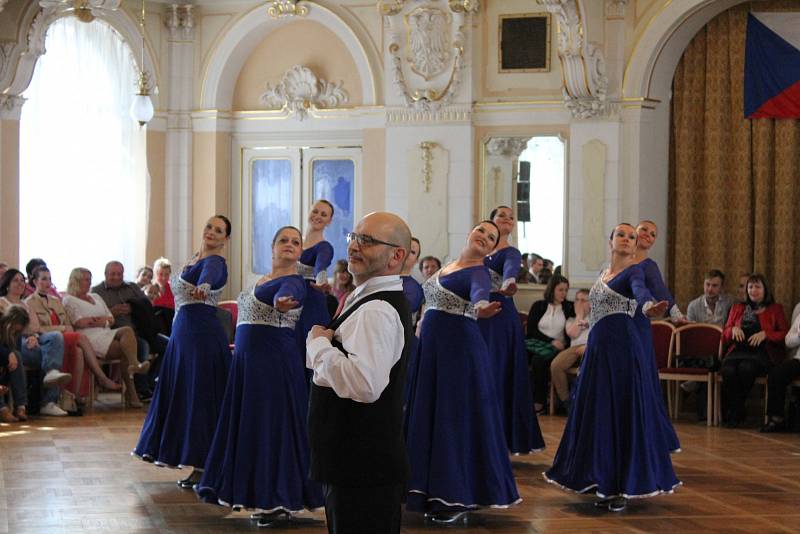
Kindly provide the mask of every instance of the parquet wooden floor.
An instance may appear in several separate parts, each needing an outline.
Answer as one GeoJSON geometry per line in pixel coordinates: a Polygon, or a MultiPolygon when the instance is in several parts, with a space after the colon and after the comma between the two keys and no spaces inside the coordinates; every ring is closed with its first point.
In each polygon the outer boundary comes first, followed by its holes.
{"type": "MultiPolygon", "coordinates": [[[[404,533],[457,532],[461,533],[606,532],[800,532],[800,434],[762,435],[753,428],[733,430],[707,427],[687,420],[676,424],[684,451],[672,458],[683,485],[672,495],[634,501],[624,513],[614,514],[594,509],[591,497],[568,494],[544,482],[539,474],[549,466],[561,435],[565,419],[561,417],[542,417],[540,421],[548,447],[545,452],[512,460],[523,503],[510,509],[477,512],[468,525],[445,528],[426,525],[418,514],[404,514],[404,533]]],[[[191,491],[181,490],[174,484],[185,472],[156,468],[128,455],[138,436],[144,413],[136,410],[123,411],[109,404],[98,408],[94,415],[77,418],[36,418],[26,424],[0,425],[0,534],[107,532],[120,533],[218,533],[259,531],[245,513],[228,513],[225,508],[200,503],[191,491]]],[[[306,523],[281,530],[297,534],[324,534],[324,514],[303,514],[306,523]]]]}

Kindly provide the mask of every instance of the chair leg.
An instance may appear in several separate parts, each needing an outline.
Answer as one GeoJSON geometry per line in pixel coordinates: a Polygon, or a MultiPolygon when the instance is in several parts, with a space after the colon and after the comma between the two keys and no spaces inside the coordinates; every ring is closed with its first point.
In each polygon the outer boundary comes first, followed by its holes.
{"type": "Polygon", "coordinates": [[[93,414],[95,396],[96,394],[95,390],[96,386],[96,382],[94,373],[90,373],[90,387],[88,403],[89,403],[88,410],[90,414],[93,414]]]}
{"type": "Polygon", "coordinates": [[[674,419],[679,419],[681,411],[680,412],[681,405],[682,391],[680,387],[680,382],[675,380],[674,384],[675,396],[675,400],[674,419]]]}
{"type": "Polygon", "coordinates": [[[553,383],[551,379],[549,386],[549,405],[548,412],[551,416],[555,415],[556,410],[555,403],[555,389],[553,383]]]}
{"type": "Polygon", "coordinates": [[[716,380],[716,377],[714,380],[714,423],[713,421],[714,426],[719,426],[721,421],[721,383],[716,380]]]}
{"type": "Polygon", "coordinates": [[[672,381],[668,380],[666,384],[667,388],[667,394],[668,414],[670,419],[674,419],[673,397],[672,386],[672,381]]]}
{"type": "Polygon", "coordinates": [[[765,425],[768,423],[769,419],[768,414],[767,416],[768,398],[769,393],[768,386],[768,385],[765,381],[764,388],[764,400],[763,419],[763,423],[761,423],[765,425]]]}
{"type": "Polygon", "coordinates": [[[706,412],[706,416],[707,426],[712,426],[713,410],[712,394],[713,388],[713,374],[711,374],[707,380],[706,398],[707,398],[706,412]]]}

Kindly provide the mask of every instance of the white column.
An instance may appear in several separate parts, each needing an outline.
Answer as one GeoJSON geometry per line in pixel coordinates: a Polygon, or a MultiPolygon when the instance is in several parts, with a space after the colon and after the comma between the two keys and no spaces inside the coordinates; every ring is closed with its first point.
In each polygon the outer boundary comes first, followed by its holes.
{"type": "Polygon", "coordinates": [[[195,47],[193,6],[188,4],[179,5],[173,4],[168,9],[165,23],[169,31],[168,40],[168,52],[169,62],[168,69],[167,130],[166,134],[165,235],[166,255],[174,261],[182,261],[190,255],[192,244],[192,124],[191,114],[193,91],[193,67],[195,47]]]}

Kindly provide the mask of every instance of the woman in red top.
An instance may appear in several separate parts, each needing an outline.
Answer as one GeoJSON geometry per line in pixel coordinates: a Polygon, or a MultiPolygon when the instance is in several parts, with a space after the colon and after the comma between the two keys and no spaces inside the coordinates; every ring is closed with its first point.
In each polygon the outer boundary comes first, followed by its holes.
{"type": "Polygon", "coordinates": [[[747,281],[745,302],[734,304],[730,311],[727,323],[723,333],[723,343],[727,346],[721,369],[722,381],[722,399],[723,425],[736,428],[745,415],[745,401],[754,383],[757,376],[762,376],[785,358],[785,350],[784,339],[788,330],[788,324],[782,306],[775,303],[771,294],[764,276],[756,273],[749,276],[747,281]]]}
{"type": "Polygon", "coordinates": [[[167,258],[161,257],[154,262],[153,269],[154,276],[153,285],[158,288],[158,295],[152,302],[159,327],[159,333],[170,336],[175,307],[174,296],[170,286],[171,264],[167,258]]]}

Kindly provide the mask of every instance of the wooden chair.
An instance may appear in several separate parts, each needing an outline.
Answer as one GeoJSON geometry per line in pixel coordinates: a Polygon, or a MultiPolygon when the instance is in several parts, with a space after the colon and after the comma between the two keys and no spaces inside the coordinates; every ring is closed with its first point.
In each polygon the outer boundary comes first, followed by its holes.
{"type": "MultiPolygon", "coordinates": [[[[714,425],[719,426],[721,419],[721,390],[722,376],[718,372],[715,376],[714,399],[714,425]]],[[[761,376],[756,378],[754,385],[762,386],[764,391],[763,410],[763,423],[766,424],[768,420],[767,412],[768,398],[768,389],[767,376],[761,376]]]]}
{"type": "MultiPolygon", "coordinates": [[[[555,415],[556,409],[556,395],[555,388],[553,384],[552,380],[550,380],[549,391],[549,404],[548,415],[555,415]]],[[[567,376],[577,377],[579,369],[578,365],[567,370],[567,376]]]]}
{"type": "Polygon", "coordinates": [[[674,335],[676,328],[671,322],[663,320],[651,322],[651,325],[655,357],[659,375],[659,380],[667,380],[667,394],[668,410],[670,417],[674,417],[672,412],[673,406],[672,379],[664,370],[668,368],[671,357],[674,350],[674,335]]]}
{"type": "MultiPolygon", "coordinates": [[[[111,371],[115,366],[118,373],[127,372],[127,364],[123,365],[123,361],[121,357],[119,358],[108,358],[98,359],[99,364],[109,370],[106,375],[111,376],[111,371]]],[[[88,403],[88,411],[93,414],[95,401],[97,400],[99,385],[97,384],[95,375],[90,372],[90,391],[88,403]]],[[[125,382],[120,375],[120,383],[122,387],[119,391],[121,395],[121,406],[123,409],[127,408],[127,394],[125,382]]]]}
{"type": "MultiPolygon", "coordinates": [[[[674,335],[675,339],[674,350],[670,357],[667,368],[660,370],[660,376],[665,380],[681,382],[704,382],[707,386],[706,418],[707,426],[711,426],[714,418],[713,406],[715,379],[715,374],[710,368],[700,368],[684,367],[680,365],[680,358],[707,358],[713,360],[721,356],[722,344],[722,328],[712,324],[694,323],[682,326],[676,329],[674,335]]],[[[680,389],[676,387],[673,412],[675,418],[680,414],[680,406],[681,394],[680,389]]]]}

